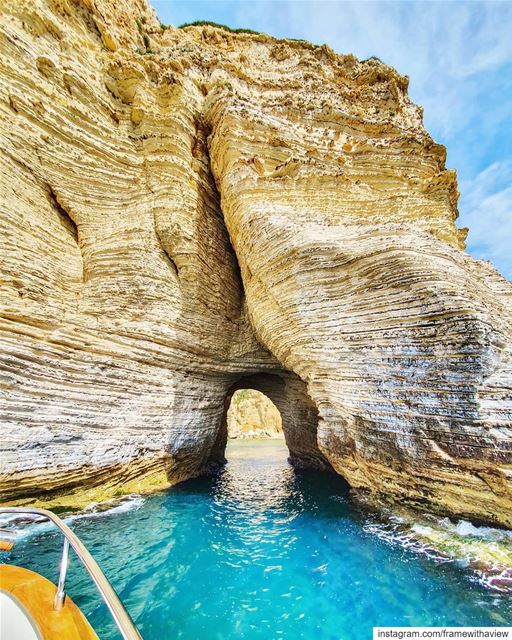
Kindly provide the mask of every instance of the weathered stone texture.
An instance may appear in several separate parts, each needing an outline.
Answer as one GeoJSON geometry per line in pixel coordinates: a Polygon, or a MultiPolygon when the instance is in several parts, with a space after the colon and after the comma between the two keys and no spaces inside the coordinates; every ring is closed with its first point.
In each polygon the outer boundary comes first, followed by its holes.
{"type": "Polygon", "coordinates": [[[235,439],[270,438],[283,438],[282,421],[279,411],[269,398],[262,393],[252,389],[240,389],[233,394],[227,414],[227,427],[228,437],[235,439]]]}
{"type": "Polygon", "coordinates": [[[113,492],[176,481],[201,473],[224,457],[226,397],[255,375],[255,388],[273,387],[293,460],[333,467],[358,491],[380,501],[404,501],[414,506],[512,526],[512,286],[488,264],[473,260],[463,252],[465,231],[455,228],[457,193],[455,172],[445,169],[445,148],[434,143],[421,124],[421,111],[407,97],[407,79],[379,61],[336,55],[328,48],[205,27],[163,30],[143,0],[8,0],[3,2],[0,99],[1,143],[1,341],[2,499],[52,496],[99,486],[113,492]]]}

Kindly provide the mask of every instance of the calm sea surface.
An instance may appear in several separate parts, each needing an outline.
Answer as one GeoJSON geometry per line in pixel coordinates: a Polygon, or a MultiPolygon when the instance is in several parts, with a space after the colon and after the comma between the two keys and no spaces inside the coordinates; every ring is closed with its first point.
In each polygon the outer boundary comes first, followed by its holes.
{"type": "MultiPolygon", "coordinates": [[[[83,540],[113,584],[146,640],[278,640],[369,640],[373,625],[445,625],[500,626],[512,622],[512,602],[510,596],[499,594],[477,583],[469,572],[453,564],[440,564],[372,534],[375,517],[352,504],[342,481],[334,475],[295,471],[287,462],[287,451],[282,441],[230,442],[227,449],[228,464],[213,478],[193,480],[146,499],[138,498],[106,512],[67,521],[83,540]]],[[[31,527],[32,533],[22,538],[7,561],[35,569],[55,581],[62,539],[45,526],[31,527]]],[[[103,640],[119,637],[79,563],[72,553],[67,590],[90,619],[103,640]]]]}

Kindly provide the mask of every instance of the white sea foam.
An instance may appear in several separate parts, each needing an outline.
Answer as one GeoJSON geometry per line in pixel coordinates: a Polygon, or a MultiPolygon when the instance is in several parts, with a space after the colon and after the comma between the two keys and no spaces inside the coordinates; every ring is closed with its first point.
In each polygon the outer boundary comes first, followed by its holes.
{"type": "Polygon", "coordinates": [[[426,556],[431,560],[438,563],[453,563],[460,567],[470,569],[469,577],[488,588],[498,592],[507,593],[512,591],[512,567],[507,567],[502,564],[494,563],[486,569],[482,569],[479,560],[471,546],[477,538],[478,543],[483,543],[491,550],[511,548],[512,540],[512,531],[488,527],[478,527],[467,521],[462,520],[454,523],[447,518],[435,520],[426,516],[427,522],[432,522],[431,525],[424,522],[408,522],[401,518],[391,517],[385,522],[368,521],[364,526],[365,531],[395,546],[399,546],[406,550],[426,556]],[[441,538],[446,537],[448,541],[450,535],[462,538],[458,555],[446,552],[441,538]],[[436,534],[441,536],[440,549],[436,548],[436,534]]]}
{"type": "Polygon", "coordinates": [[[130,494],[118,502],[92,503],[81,511],[65,517],[64,520],[67,524],[78,519],[108,516],[114,514],[124,513],[132,510],[139,509],[143,504],[145,499],[138,494],[130,494]]]}
{"type": "Polygon", "coordinates": [[[475,526],[470,522],[463,520],[458,521],[456,524],[447,518],[439,520],[439,525],[443,528],[451,532],[464,537],[474,537],[490,541],[497,541],[510,539],[512,542],[512,531],[496,528],[484,526],[475,526]]]}
{"type": "MultiPolygon", "coordinates": [[[[101,503],[92,503],[79,512],[61,516],[63,520],[68,526],[75,521],[87,518],[93,518],[113,515],[123,513],[140,508],[143,504],[145,499],[140,494],[131,494],[118,501],[112,501],[101,503]]],[[[29,514],[1,514],[0,519],[0,528],[12,529],[16,531],[18,540],[26,538],[30,536],[56,530],[55,526],[43,517],[29,514]]]]}

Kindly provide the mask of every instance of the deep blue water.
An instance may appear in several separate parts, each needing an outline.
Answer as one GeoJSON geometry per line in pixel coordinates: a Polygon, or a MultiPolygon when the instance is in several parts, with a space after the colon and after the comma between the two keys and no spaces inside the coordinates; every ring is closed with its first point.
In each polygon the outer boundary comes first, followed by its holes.
{"type": "MultiPolygon", "coordinates": [[[[287,451],[280,441],[229,443],[227,465],[213,478],[193,480],[161,493],[100,515],[76,518],[69,523],[88,547],[120,595],[146,640],[235,640],[330,640],[371,638],[372,627],[390,625],[463,625],[500,626],[512,620],[512,601],[474,582],[466,571],[451,564],[440,564],[380,539],[364,528],[373,515],[363,512],[350,501],[344,483],[334,475],[295,471],[286,461],[287,451]]],[[[58,569],[61,537],[40,526],[38,532],[20,540],[8,561],[32,568],[55,580],[58,569]]],[[[67,590],[87,615],[103,640],[119,637],[78,561],[72,553],[67,590]]]]}

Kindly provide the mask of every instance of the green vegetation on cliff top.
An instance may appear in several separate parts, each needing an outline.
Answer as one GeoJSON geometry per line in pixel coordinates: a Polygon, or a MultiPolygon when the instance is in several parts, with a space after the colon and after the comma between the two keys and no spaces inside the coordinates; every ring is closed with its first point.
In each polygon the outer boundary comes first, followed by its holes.
{"type": "Polygon", "coordinates": [[[229,32],[236,33],[246,33],[255,34],[259,35],[261,33],[250,29],[240,28],[232,28],[226,25],[221,24],[210,21],[199,20],[182,24],[177,27],[180,29],[192,26],[211,26],[223,29],[229,32]]]}

